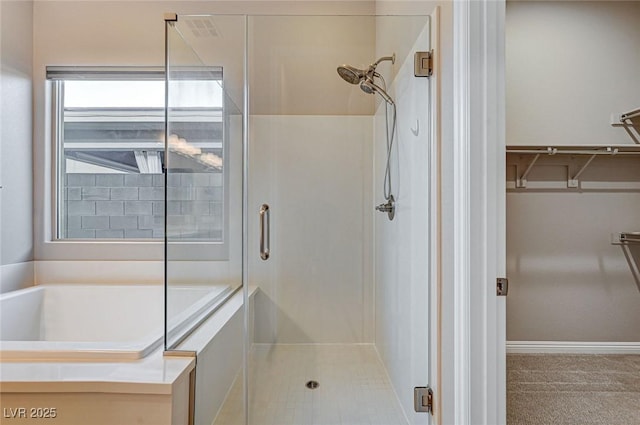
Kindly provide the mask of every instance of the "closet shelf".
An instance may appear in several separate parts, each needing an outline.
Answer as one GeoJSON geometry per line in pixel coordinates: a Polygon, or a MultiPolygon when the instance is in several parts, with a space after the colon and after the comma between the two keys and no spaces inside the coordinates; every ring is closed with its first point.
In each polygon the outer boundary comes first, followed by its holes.
{"type": "Polygon", "coordinates": [[[615,127],[622,127],[633,141],[636,145],[640,145],[640,108],[639,108],[620,114],[611,114],[611,125],[615,127]]]}
{"type": "Polygon", "coordinates": [[[626,112],[620,115],[620,122],[624,123],[628,120],[634,119],[635,118],[640,117],[640,108],[636,109],[628,112],[626,112]]]}
{"type": "Polygon", "coordinates": [[[640,232],[623,232],[619,234],[619,239],[621,243],[629,243],[640,244],[640,232]]]}
{"type": "Polygon", "coordinates": [[[640,145],[621,144],[617,145],[562,145],[546,146],[536,145],[507,145],[506,154],[532,155],[533,157],[526,167],[523,173],[517,173],[516,182],[516,188],[527,188],[527,179],[537,161],[543,156],[569,155],[570,156],[584,156],[588,157],[576,172],[572,173],[569,177],[567,183],[567,188],[579,188],[579,178],[597,156],[621,157],[622,156],[640,156],[640,145]]]}
{"type": "Polygon", "coordinates": [[[554,155],[558,154],[573,155],[640,155],[640,145],[621,144],[617,145],[555,145],[551,146],[521,145],[507,145],[506,153],[529,154],[541,154],[554,155]]]}

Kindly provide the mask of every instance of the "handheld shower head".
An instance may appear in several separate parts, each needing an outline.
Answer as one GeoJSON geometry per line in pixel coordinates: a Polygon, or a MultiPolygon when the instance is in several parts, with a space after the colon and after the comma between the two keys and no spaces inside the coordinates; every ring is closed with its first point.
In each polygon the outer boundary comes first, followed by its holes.
{"type": "Polygon", "coordinates": [[[373,94],[377,92],[387,103],[391,105],[395,105],[394,101],[384,89],[376,84],[372,78],[366,77],[360,84],[361,90],[368,94],[373,94]]]}

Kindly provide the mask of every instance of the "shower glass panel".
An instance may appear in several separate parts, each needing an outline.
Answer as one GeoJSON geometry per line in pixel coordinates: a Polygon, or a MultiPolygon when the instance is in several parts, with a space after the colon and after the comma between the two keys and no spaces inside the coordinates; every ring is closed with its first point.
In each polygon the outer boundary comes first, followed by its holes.
{"type": "Polygon", "coordinates": [[[248,355],[248,423],[252,425],[275,424],[387,424],[428,423],[428,415],[413,412],[413,387],[426,385],[428,378],[428,184],[429,104],[428,79],[414,78],[414,51],[430,49],[428,16],[248,16],[249,127],[248,282],[261,288],[254,298],[255,325],[248,355]],[[393,222],[373,207],[385,202],[384,186],[387,151],[385,118],[393,128],[394,104],[398,117],[390,161],[391,182],[396,200],[396,213],[393,222]],[[269,259],[264,261],[260,254],[261,221],[258,214],[263,204],[269,205],[269,259]],[[359,80],[343,81],[336,68],[344,64],[363,72],[359,80]],[[378,59],[395,55],[395,62],[381,60],[373,72],[367,72],[378,59]],[[421,124],[419,138],[410,132],[421,124]],[[425,249],[411,254],[411,248],[425,249]]]}
{"type": "MultiPolygon", "coordinates": [[[[167,21],[166,72],[167,96],[165,194],[156,193],[158,212],[155,220],[165,220],[165,284],[166,292],[165,349],[172,350],[195,328],[242,285],[242,145],[243,87],[241,83],[244,59],[243,48],[238,51],[217,49],[214,20],[210,18],[183,16],[177,22],[167,21]],[[195,50],[203,42],[215,53],[201,58],[195,50]],[[210,32],[198,31],[198,25],[212,24],[210,32]]],[[[244,19],[236,17],[232,25],[240,25],[238,33],[243,35],[244,19]]]]}

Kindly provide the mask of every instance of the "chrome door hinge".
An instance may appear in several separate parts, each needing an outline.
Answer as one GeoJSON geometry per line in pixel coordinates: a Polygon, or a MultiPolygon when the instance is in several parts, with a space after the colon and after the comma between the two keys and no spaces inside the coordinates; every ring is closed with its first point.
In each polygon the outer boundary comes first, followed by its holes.
{"type": "Polygon", "coordinates": [[[508,283],[509,283],[507,278],[497,278],[496,285],[497,292],[497,296],[507,296],[508,292],[508,283]]]}
{"type": "Polygon", "coordinates": [[[416,412],[424,412],[433,414],[433,392],[431,388],[427,387],[414,387],[414,408],[416,412]]]}
{"type": "Polygon", "coordinates": [[[416,52],[414,55],[414,75],[417,77],[430,77],[433,72],[433,50],[429,51],[416,52]]]}

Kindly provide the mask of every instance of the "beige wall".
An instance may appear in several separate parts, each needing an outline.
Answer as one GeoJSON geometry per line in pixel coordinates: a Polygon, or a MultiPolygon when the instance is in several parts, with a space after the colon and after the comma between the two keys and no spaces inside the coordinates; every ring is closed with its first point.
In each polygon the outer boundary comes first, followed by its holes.
{"type": "Polygon", "coordinates": [[[610,125],[611,113],[622,113],[640,107],[640,79],[637,74],[640,61],[640,1],[604,2],[587,1],[583,2],[517,2],[507,3],[506,44],[507,88],[507,145],[568,144],[612,144],[633,142],[624,130],[610,125]]]}
{"type": "Polygon", "coordinates": [[[34,165],[35,209],[38,213],[34,222],[35,240],[35,259],[40,260],[105,259],[114,260],[122,259],[151,261],[162,259],[162,245],[119,244],[117,248],[86,244],[57,244],[53,247],[49,242],[51,225],[49,179],[51,174],[50,123],[45,112],[49,101],[45,85],[45,69],[47,65],[81,65],[162,66],[164,59],[164,12],[171,11],[181,14],[232,13],[276,14],[370,14],[374,12],[374,3],[366,1],[342,2],[307,1],[301,2],[178,2],[130,1],[124,2],[102,1],[44,1],[34,3],[34,165]]]}
{"type": "Polygon", "coordinates": [[[21,287],[30,284],[32,279],[32,267],[29,262],[33,259],[33,218],[32,198],[33,194],[32,139],[32,86],[31,82],[32,70],[32,19],[33,3],[29,1],[2,1],[0,5],[0,57],[1,61],[0,78],[0,187],[0,267],[0,292],[21,287]]]}
{"type": "MultiPolygon", "coordinates": [[[[507,192],[507,253],[510,291],[507,301],[507,339],[513,341],[558,341],[619,342],[640,341],[640,290],[621,247],[611,244],[611,233],[640,230],[639,160],[599,159],[582,176],[585,183],[596,181],[605,186],[620,188],[626,182],[636,188],[631,190],[552,191],[527,189],[507,192]]],[[[510,2],[507,6],[507,144],[562,145],[634,143],[624,129],[609,125],[610,113],[620,113],[640,107],[640,48],[640,2],[510,2]]],[[[566,186],[566,170],[558,166],[536,166],[530,178],[566,186]]],[[[635,262],[640,261],[640,253],[637,249],[631,252],[635,262]]]]}

